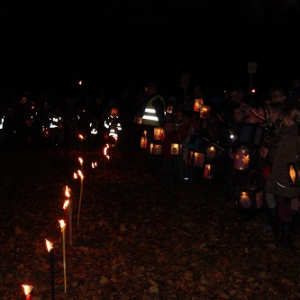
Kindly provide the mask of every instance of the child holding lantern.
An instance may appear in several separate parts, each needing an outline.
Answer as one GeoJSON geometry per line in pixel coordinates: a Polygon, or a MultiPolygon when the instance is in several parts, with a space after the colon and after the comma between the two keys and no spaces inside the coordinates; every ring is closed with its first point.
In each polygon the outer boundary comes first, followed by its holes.
{"type": "Polygon", "coordinates": [[[274,233],[276,240],[279,236],[281,242],[286,246],[290,246],[292,234],[292,216],[291,203],[293,198],[299,198],[300,187],[292,186],[289,179],[288,163],[294,162],[299,160],[300,148],[300,108],[298,104],[289,104],[283,109],[282,116],[282,137],[278,143],[273,162],[271,171],[266,183],[265,192],[270,193],[274,193],[277,202],[278,210],[278,227],[273,226],[274,233]]]}
{"type": "Polygon", "coordinates": [[[163,143],[163,159],[162,157],[164,183],[167,185],[172,186],[174,183],[174,174],[178,173],[178,157],[180,157],[180,152],[179,152],[175,154],[171,153],[171,145],[174,144],[178,144],[178,148],[180,145],[180,140],[175,128],[175,124],[174,120],[169,120],[169,121],[165,123],[165,135],[163,143]]]}

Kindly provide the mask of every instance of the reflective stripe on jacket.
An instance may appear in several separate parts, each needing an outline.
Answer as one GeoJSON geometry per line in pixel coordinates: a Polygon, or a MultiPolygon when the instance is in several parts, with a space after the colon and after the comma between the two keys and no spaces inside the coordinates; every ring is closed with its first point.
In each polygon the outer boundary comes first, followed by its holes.
{"type": "Polygon", "coordinates": [[[163,98],[159,95],[155,95],[154,97],[149,100],[145,109],[144,113],[142,117],[142,123],[146,125],[159,126],[161,125],[161,123],[158,118],[155,108],[152,104],[154,100],[155,100],[158,98],[163,102],[164,110],[165,112],[165,103],[163,98]]]}

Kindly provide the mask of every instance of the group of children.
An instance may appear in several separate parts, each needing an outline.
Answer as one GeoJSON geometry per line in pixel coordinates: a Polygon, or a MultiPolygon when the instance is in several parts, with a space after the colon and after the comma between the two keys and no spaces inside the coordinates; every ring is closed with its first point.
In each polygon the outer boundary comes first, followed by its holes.
{"type": "Polygon", "coordinates": [[[272,100],[263,107],[254,107],[242,102],[235,103],[232,110],[234,122],[229,125],[222,121],[222,116],[217,114],[208,119],[200,119],[197,113],[187,113],[180,110],[172,114],[167,114],[164,126],[165,132],[161,162],[161,169],[165,183],[171,186],[176,184],[176,180],[182,180],[189,179],[190,183],[195,184],[199,183],[199,176],[203,176],[204,164],[201,169],[192,166],[190,156],[193,150],[202,152],[206,155],[205,162],[212,163],[212,173],[215,166],[224,168],[224,178],[227,184],[227,200],[232,201],[237,201],[238,192],[241,187],[245,187],[249,182],[253,183],[263,191],[264,199],[264,225],[272,228],[275,239],[285,245],[290,245],[292,236],[294,219],[298,214],[300,187],[291,184],[287,165],[300,159],[300,108],[298,102],[282,101],[276,101],[271,96],[272,100]],[[246,149],[250,155],[250,161],[248,170],[241,170],[235,169],[234,164],[238,149],[246,149]],[[170,150],[172,143],[180,143],[182,147],[180,155],[173,155],[170,150]],[[208,156],[207,148],[212,144],[217,146],[212,157],[208,156]],[[253,135],[250,130],[255,131],[253,135]]]}

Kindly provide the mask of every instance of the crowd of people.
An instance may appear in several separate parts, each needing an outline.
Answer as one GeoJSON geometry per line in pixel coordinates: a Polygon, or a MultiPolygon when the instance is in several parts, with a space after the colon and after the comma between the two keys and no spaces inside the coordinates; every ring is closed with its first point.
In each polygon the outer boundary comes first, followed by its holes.
{"type": "MultiPolygon", "coordinates": [[[[107,95],[103,90],[96,93],[82,92],[64,96],[52,94],[33,95],[27,91],[20,95],[12,93],[2,96],[0,111],[0,133],[1,145],[10,145],[16,143],[39,145],[77,147],[80,143],[77,135],[84,137],[87,147],[104,144],[108,141],[116,143],[123,157],[130,156],[144,148],[148,164],[147,172],[154,176],[161,175],[166,186],[172,187],[179,182],[197,186],[201,180],[223,180],[226,184],[226,201],[241,202],[240,198],[242,190],[254,188],[263,195],[264,226],[271,228],[275,239],[283,245],[290,245],[298,216],[300,187],[296,164],[300,157],[300,79],[296,77],[289,91],[281,87],[272,86],[265,93],[247,92],[242,87],[233,87],[228,91],[223,91],[215,95],[205,95],[205,89],[196,83],[192,88],[184,86],[182,94],[169,93],[160,89],[158,82],[148,82],[139,91],[133,91],[128,87],[123,88],[114,95],[107,95]],[[158,134],[154,132],[158,127],[163,133],[158,134]],[[294,175],[290,174],[292,164],[294,175]]],[[[250,208],[259,209],[258,201],[250,202],[240,206],[246,210],[250,208]]]]}

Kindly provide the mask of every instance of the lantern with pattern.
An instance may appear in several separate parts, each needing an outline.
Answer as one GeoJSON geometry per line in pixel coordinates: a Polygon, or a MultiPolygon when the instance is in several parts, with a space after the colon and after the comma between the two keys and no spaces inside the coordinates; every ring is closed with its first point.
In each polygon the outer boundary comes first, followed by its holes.
{"type": "Polygon", "coordinates": [[[257,212],[255,211],[263,206],[263,192],[261,188],[259,187],[254,186],[250,186],[248,187],[242,188],[239,192],[238,199],[237,203],[240,210],[250,212],[257,212]]]}

